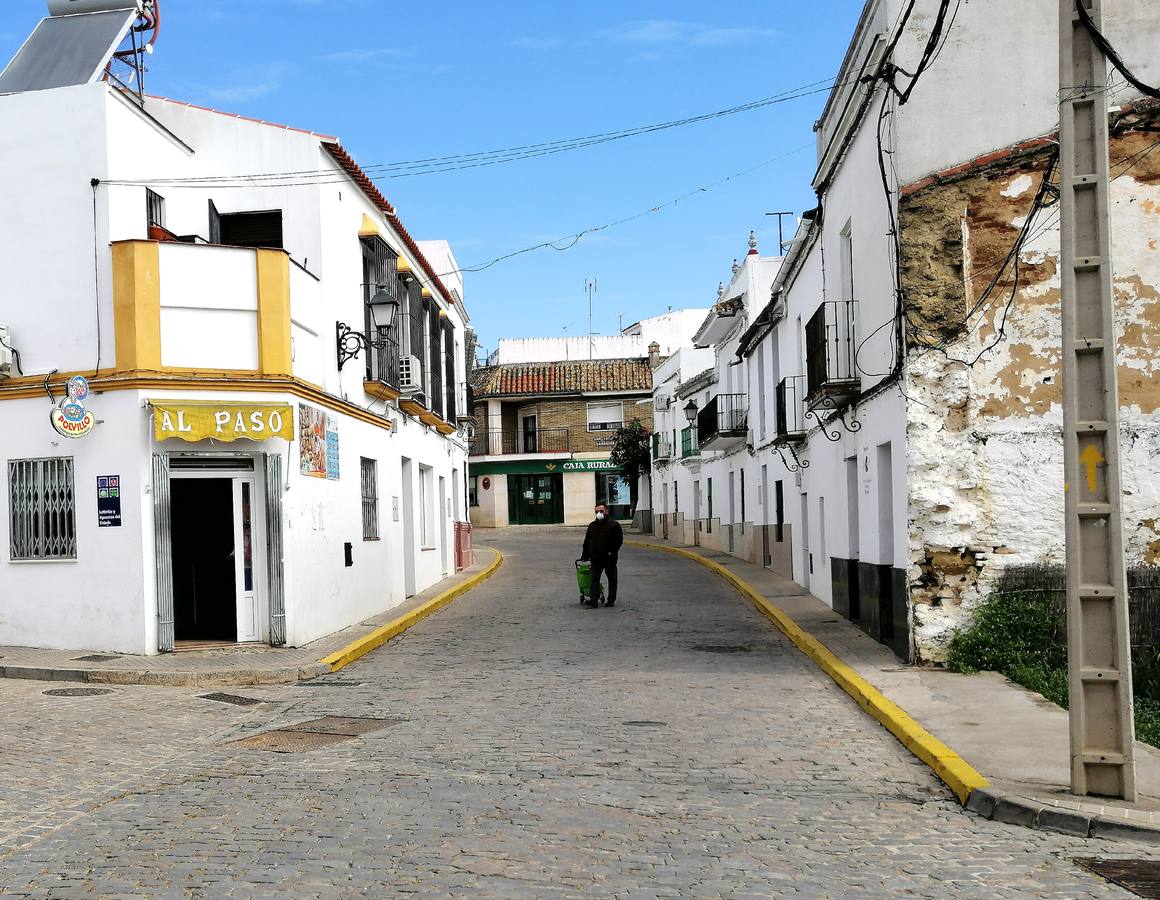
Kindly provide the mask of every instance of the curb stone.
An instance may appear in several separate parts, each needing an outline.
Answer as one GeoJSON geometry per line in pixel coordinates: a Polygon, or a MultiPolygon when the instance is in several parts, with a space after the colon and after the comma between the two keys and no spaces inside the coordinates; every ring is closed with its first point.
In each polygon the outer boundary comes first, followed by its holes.
{"type": "Polygon", "coordinates": [[[812,659],[869,714],[887,728],[910,752],[927,765],[955,794],[965,809],[987,819],[1081,837],[1139,842],[1160,846],[1160,826],[1050,806],[994,788],[983,776],[956,753],[920,726],[905,711],[889,700],[827,647],[741,577],[707,557],[680,547],[626,540],[627,545],[680,555],[698,562],[723,577],[775,624],[796,647],[812,659]]]}

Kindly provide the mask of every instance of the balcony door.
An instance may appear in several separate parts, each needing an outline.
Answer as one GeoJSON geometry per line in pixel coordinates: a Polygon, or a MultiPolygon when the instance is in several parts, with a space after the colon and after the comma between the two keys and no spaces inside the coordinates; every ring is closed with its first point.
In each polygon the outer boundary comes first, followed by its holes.
{"type": "Polygon", "coordinates": [[[539,452],[538,443],[537,415],[525,415],[522,420],[521,452],[530,454],[539,452]]]}

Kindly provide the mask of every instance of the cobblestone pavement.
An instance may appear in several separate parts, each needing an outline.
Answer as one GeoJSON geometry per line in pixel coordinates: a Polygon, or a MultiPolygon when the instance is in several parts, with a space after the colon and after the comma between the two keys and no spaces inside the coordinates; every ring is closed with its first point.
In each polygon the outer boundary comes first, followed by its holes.
{"type": "Polygon", "coordinates": [[[306,685],[232,690],[270,703],[246,708],[199,699],[195,690],[127,686],[97,697],[56,698],[41,693],[58,685],[0,682],[0,887],[6,895],[50,897],[129,896],[308,896],[395,895],[498,897],[878,897],[1129,896],[1072,864],[1073,856],[1154,854],[1135,845],[1088,842],[986,821],[962,811],[945,788],[720,579],[692,562],[630,547],[621,555],[622,600],[615,609],[584,610],[578,605],[572,568],[580,534],[560,530],[488,536],[508,557],[497,576],[407,634],[337,675],[306,685]],[[387,728],[304,753],[274,753],[232,746],[236,738],[329,714],[390,719],[387,728]]]}

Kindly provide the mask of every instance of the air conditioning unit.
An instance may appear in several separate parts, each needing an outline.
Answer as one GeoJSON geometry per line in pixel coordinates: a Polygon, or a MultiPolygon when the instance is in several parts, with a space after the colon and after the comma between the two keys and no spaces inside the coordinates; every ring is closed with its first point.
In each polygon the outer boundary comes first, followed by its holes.
{"type": "Polygon", "coordinates": [[[672,398],[666,395],[657,395],[654,400],[654,407],[656,411],[666,411],[671,410],[672,398]]]}
{"type": "Polygon", "coordinates": [[[669,442],[659,441],[657,445],[657,460],[664,460],[671,459],[672,455],[672,449],[669,442]]]}
{"type": "Polygon", "coordinates": [[[13,353],[7,325],[0,323],[0,380],[5,379],[10,379],[13,375],[13,353]]]}
{"type": "Polygon", "coordinates": [[[415,356],[402,356],[399,361],[399,376],[400,382],[399,386],[402,391],[410,393],[421,392],[423,388],[421,361],[415,356]]]}

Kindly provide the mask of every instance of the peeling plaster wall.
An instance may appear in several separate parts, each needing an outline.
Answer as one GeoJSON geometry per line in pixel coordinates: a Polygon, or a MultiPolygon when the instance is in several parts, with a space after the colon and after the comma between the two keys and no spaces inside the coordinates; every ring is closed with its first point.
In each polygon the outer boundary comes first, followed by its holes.
{"type": "MultiPolygon", "coordinates": [[[[1007,564],[1064,562],[1059,245],[1058,207],[1039,212],[1020,260],[1020,280],[1009,310],[1007,300],[1013,287],[1009,271],[965,330],[960,325],[1013,245],[1030,209],[1047,160],[1042,153],[916,192],[902,201],[903,265],[907,293],[910,373],[908,384],[909,579],[916,650],[921,661],[943,661],[950,638],[995,585],[1007,564]]],[[[1115,135],[1111,149],[1113,167],[1112,202],[1125,533],[1129,565],[1160,564],[1160,381],[1160,152],[1142,155],[1157,139],[1155,132],[1115,135]]]]}

